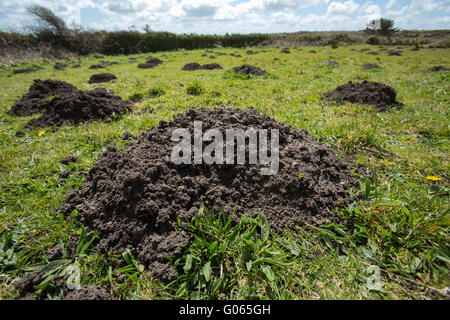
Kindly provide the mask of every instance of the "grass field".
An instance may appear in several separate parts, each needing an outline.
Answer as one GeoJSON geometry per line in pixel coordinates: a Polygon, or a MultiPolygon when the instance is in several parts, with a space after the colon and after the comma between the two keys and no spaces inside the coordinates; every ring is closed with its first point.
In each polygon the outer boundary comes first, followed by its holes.
{"type": "MultiPolygon", "coordinates": [[[[449,236],[449,95],[450,75],[447,71],[431,72],[427,68],[438,65],[450,66],[449,49],[423,49],[413,52],[404,48],[403,56],[388,56],[383,50],[376,57],[360,51],[365,46],[351,46],[334,49],[327,47],[292,49],[290,54],[281,54],[279,48],[267,48],[255,55],[247,55],[241,49],[217,49],[213,52],[239,53],[242,57],[214,54],[218,59],[202,57],[204,50],[153,53],[165,63],[153,69],[138,69],[136,64],[128,64],[128,55],[101,58],[120,63],[99,71],[114,73],[118,79],[102,85],[88,85],[89,77],[100,70],[89,70],[88,66],[102,59],[89,57],[81,58],[81,69],[53,70],[54,61],[46,60],[18,65],[10,65],[0,71],[0,189],[0,299],[15,298],[14,283],[26,273],[39,268],[48,271],[48,276],[64,274],[68,266],[77,265],[81,271],[81,283],[105,286],[116,299],[218,298],[223,299],[411,299],[448,298],[450,253],[449,236]],[[68,191],[81,186],[86,173],[109,143],[125,144],[119,137],[126,131],[136,135],[191,107],[213,107],[220,104],[243,109],[252,106],[275,119],[318,136],[333,147],[371,169],[373,174],[372,180],[361,180],[362,201],[355,202],[341,214],[352,220],[352,227],[331,225],[321,230],[308,225],[284,234],[271,234],[263,217],[256,219],[246,218],[238,225],[230,225],[221,217],[213,216],[206,207],[191,224],[190,232],[196,236],[185,257],[171,262],[185,269],[179,279],[171,284],[161,283],[133,257],[132,250],[116,256],[96,252],[97,235],[85,233],[75,218],[65,219],[53,213],[68,191]],[[31,117],[12,117],[5,112],[26,92],[35,78],[64,80],[83,90],[103,86],[114,91],[123,98],[135,100],[132,112],[116,122],[87,124],[71,127],[24,130],[23,126],[31,117]],[[321,99],[321,94],[349,81],[371,80],[384,83],[397,89],[397,100],[405,104],[402,108],[384,112],[362,105],[341,105],[321,99]],[[244,80],[224,78],[224,71],[244,63],[255,65],[270,72],[273,77],[244,80]],[[77,249],[58,260],[49,262],[46,257],[46,251],[60,243],[66,244],[77,237],[81,240],[77,249]],[[223,70],[180,71],[183,65],[190,62],[222,64],[223,70]],[[13,75],[11,69],[30,66],[42,67],[35,73],[13,75]],[[374,286],[371,265],[380,269],[381,286],[374,286]],[[59,161],[67,155],[79,156],[77,163],[62,165],[59,161]],[[368,62],[379,64],[383,69],[364,70],[361,65],[368,62]],[[73,170],[69,178],[61,178],[60,173],[67,169],[73,170]],[[338,61],[340,66],[327,66],[326,60],[338,61]],[[26,131],[23,137],[15,136],[17,129],[26,131]],[[192,88],[204,89],[192,96],[192,88]]],[[[35,294],[52,299],[60,299],[62,293],[44,281],[35,289],[35,294]]],[[[132,56],[142,63],[150,54],[132,56]]]]}

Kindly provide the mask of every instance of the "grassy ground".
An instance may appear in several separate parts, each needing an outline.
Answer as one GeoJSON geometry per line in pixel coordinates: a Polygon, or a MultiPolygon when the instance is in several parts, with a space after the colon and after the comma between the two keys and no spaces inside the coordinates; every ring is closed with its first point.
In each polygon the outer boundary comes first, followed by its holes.
{"type": "MultiPolygon", "coordinates": [[[[153,299],[189,298],[356,299],[409,299],[448,298],[450,252],[449,241],[448,171],[449,167],[449,72],[427,72],[428,67],[439,65],[450,66],[449,49],[423,49],[416,52],[404,51],[403,56],[371,55],[359,51],[363,46],[332,48],[327,47],[291,49],[291,54],[282,54],[275,48],[249,56],[239,49],[220,49],[226,53],[239,53],[243,57],[219,56],[213,60],[202,56],[203,50],[156,53],[165,62],[155,69],[139,69],[124,56],[105,57],[104,60],[121,62],[105,70],[117,75],[118,80],[102,85],[124,98],[132,97],[136,102],[132,113],[113,123],[92,123],[74,127],[26,130],[23,138],[15,135],[31,117],[12,117],[5,112],[28,90],[34,78],[64,80],[82,89],[98,87],[87,83],[89,76],[98,72],[87,68],[102,59],[83,58],[81,69],[53,70],[54,61],[43,61],[21,65],[10,65],[10,70],[0,71],[0,264],[0,298],[9,299],[16,295],[13,284],[28,271],[45,268],[49,276],[67,273],[67,266],[79,266],[82,284],[99,284],[109,289],[114,298],[153,299]],[[352,228],[332,225],[320,230],[306,225],[286,234],[272,234],[263,217],[243,219],[240,225],[230,225],[224,217],[213,215],[206,209],[201,211],[189,230],[196,238],[185,257],[172,262],[184,272],[177,281],[168,285],[159,282],[133,258],[133,251],[117,256],[99,254],[95,249],[96,235],[86,234],[76,219],[56,216],[53,211],[62,201],[69,190],[79,187],[96,158],[110,142],[121,144],[120,136],[126,131],[136,135],[190,107],[213,107],[219,104],[240,108],[252,107],[296,128],[303,128],[374,171],[374,179],[360,182],[364,198],[340,213],[352,220],[352,228]],[[349,81],[360,81],[364,79],[386,83],[397,90],[398,100],[405,104],[402,109],[383,112],[361,105],[338,105],[321,99],[321,94],[349,81]],[[258,66],[275,76],[263,79],[224,79],[225,70],[246,62],[258,66]],[[81,238],[79,247],[55,262],[46,261],[46,251],[59,243],[67,244],[75,237],[81,238]],[[188,62],[220,63],[224,70],[185,72],[180,69],[188,62]],[[36,65],[43,68],[35,73],[13,75],[11,69],[36,65]],[[58,160],[68,155],[75,155],[80,158],[75,164],[63,165],[58,160]],[[371,265],[380,269],[381,286],[374,285],[371,265]],[[366,71],[360,66],[367,62],[380,64],[383,69],[366,71]],[[58,174],[67,169],[73,170],[71,176],[63,180],[58,174]],[[327,59],[338,61],[341,66],[334,67],[323,64],[327,59]]],[[[34,291],[44,297],[61,298],[60,292],[45,281],[34,291]]],[[[133,56],[143,63],[150,54],[133,56]]]]}

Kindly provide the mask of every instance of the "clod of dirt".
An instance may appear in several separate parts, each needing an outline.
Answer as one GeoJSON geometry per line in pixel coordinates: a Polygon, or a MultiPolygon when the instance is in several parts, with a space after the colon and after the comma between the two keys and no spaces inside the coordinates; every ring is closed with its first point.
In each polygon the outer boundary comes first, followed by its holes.
{"type": "Polygon", "coordinates": [[[153,68],[163,63],[164,62],[157,58],[153,58],[149,57],[146,63],[138,65],[138,68],[146,69],[151,68],[153,68]]]}
{"type": "Polygon", "coordinates": [[[72,65],[72,68],[79,68],[82,66],[79,64],[76,64],[72,65]]]}
{"type": "Polygon", "coordinates": [[[222,69],[222,68],[218,63],[200,65],[200,64],[195,62],[193,63],[189,63],[183,66],[182,70],[187,71],[193,71],[203,69],[203,70],[222,69]]]}
{"type": "Polygon", "coordinates": [[[38,70],[37,68],[25,68],[23,69],[17,69],[13,71],[13,74],[17,74],[28,73],[34,72],[38,70]]]}
{"type": "Polygon", "coordinates": [[[21,137],[25,136],[25,132],[21,130],[17,130],[15,133],[16,138],[17,137],[21,137]]]}
{"type": "Polygon", "coordinates": [[[409,50],[411,51],[419,51],[420,49],[416,47],[411,49],[409,50]]]}
{"type": "Polygon", "coordinates": [[[389,56],[400,56],[402,55],[402,51],[390,50],[388,50],[387,53],[389,56]]]}
{"type": "Polygon", "coordinates": [[[284,49],[280,51],[281,53],[288,54],[290,53],[290,50],[288,49],[284,49]]]}
{"type": "Polygon", "coordinates": [[[137,139],[135,138],[137,137],[132,134],[126,131],[121,137],[121,140],[130,140],[137,139]]]}
{"type": "Polygon", "coordinates": [[[202,57],[206,57],[207,55],[208,54],[204,53],[200,56],[202,57]]]}
{"type": "Polygon", "coordinates": [[[369,55],[379,55],[379,53],[374,51],[371,51],[366,53],[369,55]]]}
{"type": "Polygon", "coordinates": [[[248,75],[252,75],[261,76],[265,75],[268,73],[266,71],[258,67],[247,64],[245,64],[243,65],[238,67],[234,67],[233,69],[236,74],[248,75]]]}
{"type": "Polygon", "coordinates": [[[67,156],[60,160],[61,165],[62,164],[67,164],[72,162],[72,163],[77,161],[78,159],[78,157],[76,156],[67,156]]]}
{"type": "Polygon", "coordinates": [[[79,289],[75,289],[71,291],[70,291],[64,296],[64,300],[107,300],[111,299],[111,297],[109,293],[104,287],[92,285],[86,285],[88,286],[84,286],[79,289]]]}
{"type": "Polygon", "coordinates": [[[42,271],[38,269],[31,272],[26,275],[13,284],[16,289],[20,292],[25,293],[32,291],[34,286],[38,285],[40,283],[43,276],[43,272],[42,271]]]}
{"type": "Polygon", "coordinates": [[[249,55],[253,55],[258,53],[252,50],[247,50],[245,53],[249,55]]]}
{"type": "Polygon", "coordinates": [[[193,71],[198,70],[202,67],[201,66],[199,63],[193,62],[195,63],[191,63],[185,64],[183,68],[182,69],[182,70],[187,71],[193,71]]]}
{"type": "Polygon", "coordinates": [[[380,69],[381,67],[377,64],[365,63],[367,64],[363,64],[362,67],[367,70],[374,69],[380,69]]]}
{"type": "Polygon", "coordinates": [[[329,99],[334,99],[342,103],[346,102],[366,104],[373,106],[382,111],[388,110],[392,107],[401,107],[403,104],[396,101],[396,93],[395,89],[384,84],[365,80],[365,81],[354,83],[350,81],[346,84],[340,86],[335,89],[325,93],[324,96],[329,99]]]}
{"type": "Polygon", "coordinates": [[[317,53],[317,51],[313,50],[308,51],[311,53],[317,53]]]}
{"type": "Polygon", "coordinates": [[[30,87],[27,93],[22,96],[21,100],[14,104],[10,111],[11,114],[17,116],[28,116],[42,111],[44,106],[47,102],[46,98],[66,92],[71,92],[78,89],[76,87],[68,83],[63,81],[51,80],[45,80],[35,79],[33,83],[30,87]]]}
{"type": "Polygon", "coordinates": [[[210,59],[216,59],[217,57],[213,55],[209,56],[210,59]]]}
{"type": "Polygon", "coordinates": [[[89,81],[87,82],[91,84],[94,83],[101,83],[108,82],[117,78],[114,74],[108,73],[102,73],[100,74],[95,74],[91,76],[89,81]]]}
{"type": "Polygon", "coordinates": [[[54,66],[54,69],[59,70],[64,70],[67,66],[66,64],[58,63],[57,62],[54,66]]]}
{"type": "Polygon", "coordinates": [[[101,64],[95,64],[97,65],[92,65],[88,68],[91,69],[96,69],[105,68],[105,66],[101,64]]]}
{"type": "Polygon", "coordinates": [[[205,64],[201,66],[201,69],[208,70],[218,69],[222,69],[222,66],[216,63],[212,63],[210,64],[205,64]]]}
{"type": "Polygon", "coordinates": [[[447,68],[441,65],[437,65],[439,66],[434,66],[429,69],[429,70],[433,72],[444,71],[449,71],[450,69],[447,68]]]}
{"type": "Polygon", "coordinates": [[[77,125],[85,122],[96,121],[106,121],[129,111],[131,104],[103,88],[97,88],[91,91],[87,91],[75,90],[71,92],[62,92],[57,96],[50,100],[45,102],[42,108],[44,112],[39,118],[31,119],[26,125],[27,128],[40,127],[70,125],[77,125]]]}
{"type": "Polygon", "coordinates": [[[157,277],[168,282],[176,277],[177,273],[168,263],[167,256],[177,257],[184,253],[181,245],[189,244],[190,239],[186,233],[177,229],[177,215],[183,221],[193,218],[202,204],[218,213],[221,207],[228,216],[235,210],[235,219],[244,214],[255,214],[263,211],[274,231],[281,231],[290,226],[309,224],[320,226],[329,222],[346,223],[339,214],[334,213],[333,208],[343,208],[352,201],[348,188],[358,187],[358,179],[351,173],[356,164],[341,156],[329,146],[308,135],[305,130],[297,130],[276,121],[252,108],[245,110],[231,109],[220,106],[213,109],[190,109],[176,116],[169,122],[161,121],[158,126],[152,128],[130,143],[124,151],[119,152],[113,146],[101,155],[91,169],[81,189],[69,192],[61,207],[57,211],[69,216],[77,208],[79,220],[90,229],[98,231],[102,236],[98,248],[121,254],[125,248],[136,248],[136,257],[157,277]],[[228,164],[174,164],[171,160],[171,154],[176,142],[171,141],[172,131],[180,128],[187,129],[193,134],[194,121],[202,121],[202,132],[213,128],[218,129],[225,135],[225,129],[279,129],[279,169],[276,175],[261,175],[260,169],[268,166],[261,163],[248,165],[248,156],[245,164],[236,165],[228,164]]]}

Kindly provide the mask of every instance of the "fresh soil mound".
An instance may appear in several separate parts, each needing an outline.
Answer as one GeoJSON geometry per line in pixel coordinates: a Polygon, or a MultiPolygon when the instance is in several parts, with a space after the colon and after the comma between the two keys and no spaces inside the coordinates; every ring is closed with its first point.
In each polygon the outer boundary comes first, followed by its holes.
{"type": "Polygon", "coordinates": [[[105,121],[121,115],[130,110],[130,103],[113,94],[104,88],[97,88],[91,91],[83,91],[76,89],[70,92],[62,92],[57,96],[52,99],[45,102],[43,106],[44,113],[39,118],[31,119],[26,125],[27,128],[40,127],[70,125],[77,125],[81,123],[93,121],[105,121]]]}
{"type": "Polygon", "coordinates": [[[367,64],[362,65],[363,68],[367,70],[374,69],[380,69],[381,67],[377,64],[365,63],[367,64]]]}
{"type": "Polygon", "coordinates": [[[45,80],[35,79],[33,83],[30,87],[27,93],[23,95],[20,101],[13,105],[10,112],[12,115],[19,116],[28,116],[42,111],[47,101],[46,98],[51,96],[60,94],[64,92],[71,92],[78,89],[69,83],[63,81],[51,80],[45,80]]]}
{"type": "Polygon", "coordinates": [[[79,289],[75,289],[71,291],[70,291],[65,295],[64,296],[64,300],[107,300],[111,299],[111,298],[110,294],[106,288],[98,286],[92,285],[87,285],[89,286],[84,286],[79,289]]]}
{"type": "Polygon", "coordinates": [[[13,74],[17,74],[28,73],[34,72],[38,70],[37,68],[25,68],[23,69],[17,69],[13,71],[13,74]]]}
{"type": "Polygon", "coordinates": [[[205,64],[201,66],[201,69],[208,70],[219,69],[223,69],[222,66],[216,63],[212,63],[210,64],[205,64]]]}
{"type": "Polygon", "coordinates": [[[174,279],[178,273],[167,263],[166,256],[179,256],[184,252],[180,245],[188,244],[190,240],[186,233],[177,229],[177,215],[183,221],[193,218],[202,204],[218,213],[221,207],[228,216],[235,210],[235,219],[244,214],[264,212],[272,228],[276,231],[281,231],[290,226],[309,224],[320,226],[328,222],[344,223],[340,215],[333,212],[333,208],[347,206],[351,200],[348,188],[358,187],[358,180],[351,172],[357,165],[341,156],[327,145],[322,144],[302,130],[296,130],[278,122],[252,108],[245,110],[231,109],[220,106],[213,109],[191,109],[174,117],[171,122],[163,121],[131,142],[124,151],[118,152],[115,146],[109,145],[106,152],[101,155],[91,169],[81,189],[69,192],[61,207],[56,210],[68,216],[77,208],[79,220],[91,230],[96,230],[102,235],[98,247],[117,254],[128,248],[136,248],[136,256],[155,276],[167,281],[174,279]],[[173,129],[186,128],[193,134],[194,121],[203,121],[203,132],[212,128],[218,129],[225,135],[225,129],[279,129],[279,150],[280,160],[278,173],[274,175],[261,175],[260,169],[269,165],[244,163],[240,165],[222,164],[175,165],[171,160],[171,154],[176,142],[171,141],[173,129]]]}
{"type": "Polygon", "coordinates": [[[146,63],[142,64],[138,64],[138,68],[145,69],[154,68],[158,66],[160,64],[150,63],[146,63]]]}
{"type": "Polygon", "coordinates": [[[428,69],[433,72],[444,71],[449,71],[450,69],[445,67],[441,65],[437,65],[439,66],[433,66],[432,68],[428,69]]]}
{"type": "Polygon", "coordinates": [[[245,64],[243,65],[238,67],[234,67],[233,69],[236,74],[248,75],[252,75],[261,76],[265,75],[268,73],[266,71],[258,67],[247,64],[245,64]]]}
{"type": "Polygon", "coordinates": [[[396,101],[396,93],[395,89],[384,84],[365,80],[357,83],[349,82],[347,84],[339,86],[335,89],[325,93],[324,96],[329,99],[334,99],[342,103],[346,102],[366,104],[373,106],[383,111],[387,110],[391,107],[399,107],[403,105],[396,101]]]}
{"type": "Polygon", "coordinates": [[[65,64],[61,63],[57,63],[54,65],[54,69],[59,70],[63,70],[68,66],[65,64]]]}
{"type": "Polygon", "coordinates": [[[92,65],[88,68],[91,69],[97,69],[106,68],[104,65],[100,64],[95,64],[97,65],[92,65]]]}
{"type": "Polygon", "coordinates": [[[402,55],[402,51],[390,50],[388,50],[387,53],[389,56],[400,56],[402,55]]]}
{"type": "Polygon", "coordinates": [[[99,83],[108,82],[117,78],[114,74],[106,73],[103,73],[99,74],[95,74],[91,76],[89,81],[87,81],[91,84],[94,83],[99,83]]]}
{"type": "Polygon", "coordinates": [[[215,63],[209,64],[199,65],[201,64],[195,62],[193,63],[189,63],[183,66],[182,70],[187,71],[194,71],[202,69],[203,70],[222,69],[222,68],[219,64],[215,63]]]}
{"type": "Polygon", "coordinates": [[[193,71],[201,69],[201,65],[199,63],[193,62],[195,63],[191,63],[185,64],[183,68],[182,69],[182,70],[187,71],[193,71]]]}

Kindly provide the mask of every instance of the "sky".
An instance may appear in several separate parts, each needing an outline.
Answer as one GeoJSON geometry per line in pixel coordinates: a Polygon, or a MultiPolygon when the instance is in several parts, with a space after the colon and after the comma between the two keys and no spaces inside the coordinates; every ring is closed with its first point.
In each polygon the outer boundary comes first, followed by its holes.
{"type": "Polygon", "coordinates": [[[233,33],[267,33],[309,31],[347,31],[364,29],[367,21],[379,17],[393,19],[397,28],[404,29],[450,29],[450,0],[322,0],[66,0],[62,1],[52,0],[0,0],[0,30],[11,31],[22,31],[35,22],[25,9],[32,4],[38,4],[49,8],[69,25],[77,24],[88,30],[127,30],[134,29],[142,31],[145,25],[149,25],[151,30],[181,33],[218,34],[233,33]]]}

